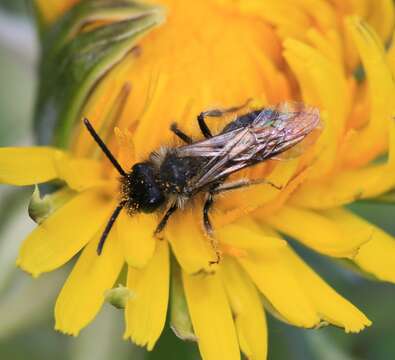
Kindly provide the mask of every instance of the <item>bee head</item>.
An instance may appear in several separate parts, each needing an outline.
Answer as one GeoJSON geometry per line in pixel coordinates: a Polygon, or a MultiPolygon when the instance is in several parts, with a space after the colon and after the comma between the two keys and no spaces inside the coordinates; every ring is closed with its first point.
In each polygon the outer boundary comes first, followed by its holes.
{"type": "Polygon", "coordinates": [[[125,202],[125,206],[129,212],[135,212],[135,211],[147,213],[151,213],[153,212],[163,205],[166,199],[162,191],[156,182],[155,169],[153,165],[148,162],[141,163],[137,163],[132,167],[131,172],[121,178],[121,188],[122,198],[125,202]]]}

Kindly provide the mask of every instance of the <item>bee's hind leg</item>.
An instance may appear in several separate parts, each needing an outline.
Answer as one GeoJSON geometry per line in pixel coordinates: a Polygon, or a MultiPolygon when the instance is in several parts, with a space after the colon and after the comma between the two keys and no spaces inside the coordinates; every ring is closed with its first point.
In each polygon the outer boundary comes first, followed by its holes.
{"type": "Polygon", "coordinates": [[[193,139],[178,128],[177,124],[175,122],[171,124],[170,129],[173,133],[187,144],[189,144],[193,143],[193,139]]]}
{"type": "Polygon", "coordinates": [[[203,207],[203,218],[204,228],[207,235],[210,240],[210,243],[216,255],[216,259],[214,260],[209,262],[210,265],[217,264],[219,264],[222,258],[222,256],[221,251],[220,251],[218,242],[214,236],[213,235],[213,230],[211,222],[209,216],[209,212],[214,202],[214,193],[210,191],[211,192],[208,192],[206,200],[203,207]]]}
{"type": "Polygon", "coordinates": [[[211,131],[207,125],[205,119],[207,117],[220,117],[226,114],[236,112],[247,106],[251,101],[250,97],[246,102],[239,106],[237,106],[225,109],[213,109],[200,113],[197,118],[199,127],[202,133],[205,138],[209,138],[213,136],[212,135],[211,131]]]}
{"type": "Polygon", "coordinates": [[[229,191],[237,190],[240,189],[256,185],[265,184],[269,185],[273,187],[278,190],[282,190],[283,186],[275,184],[272,182],[268,180],[264,179],[252,180],[246,179],[242,179],[233,182],[225,183],[220,185],[214,189],[212,191],[213,194],[220,194],[229,191]]]}

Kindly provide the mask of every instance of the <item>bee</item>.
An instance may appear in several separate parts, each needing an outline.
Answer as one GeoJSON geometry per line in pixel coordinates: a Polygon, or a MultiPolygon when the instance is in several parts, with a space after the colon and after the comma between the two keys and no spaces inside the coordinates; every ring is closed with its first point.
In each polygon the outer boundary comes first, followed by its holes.
{"type": "Polygon", "coordinates": [[[248,102],[240,106],[227,109],[212,109],[199,114],[197,120],[203,139],[196,141],[179,129],[176,123],[171,124],[170,130],[186,144],[176,147],[163,147],[151,153],[147,160],[134,164],[129,171],[124,170],[94,129],[88,119],[84,119],[85,126],[105,155],[120,174],[120,202],[112,214],[102,234],[96,252],[101,255],[107,236],[123,208],[132,216],[138,212],[149,213],[160,211],[164,213],[154,232],[155,237],[163,231],[169,219],[176,211],[184,208],[187,203],[199,193],[204,193],[205,198],[202,210],[202,217],[205,232],[210,239],[217,256],[215,263],[220,262],[220,254],[213,236],[213,229],[209,215],[216,196],[226,192],[262,183],[269,183],[265,179],[259,180],[242,179],[234,181],[226,181],[231,174],[271,159],[277,159],[283,153],[299,144],[314,130],[320,127],[319,109],[297,102],[285,102],[275,106],[258,109],[237,117],[229,123],[218,134],[213,135],[206,122],[206,117],[221,117],[226,114],[239,112],[248,102]]]}

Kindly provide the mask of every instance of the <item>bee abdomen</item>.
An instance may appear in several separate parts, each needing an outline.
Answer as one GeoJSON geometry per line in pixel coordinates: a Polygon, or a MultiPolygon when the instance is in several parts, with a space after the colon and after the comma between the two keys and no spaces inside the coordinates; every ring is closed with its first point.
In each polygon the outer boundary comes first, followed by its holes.
{"type": "Polygon", "coordinates": [[[262,109],[254,111],[253,111],[238,117],[233,121],[228,124],[223,128],[222,133],[230,132],[239,128],[243,128],[251,124],[255,119],[262,111],[262,109]]]}

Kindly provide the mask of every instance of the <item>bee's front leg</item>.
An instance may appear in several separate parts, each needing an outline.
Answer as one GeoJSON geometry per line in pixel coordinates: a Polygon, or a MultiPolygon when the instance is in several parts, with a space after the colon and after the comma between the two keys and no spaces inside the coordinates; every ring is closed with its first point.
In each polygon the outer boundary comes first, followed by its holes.
{"type": "Polygon", "coordinates": [[[177,209],[177,204],[175,203],[168,208],[165,214],[157,226],[154,232],[154,236],[158,238],[160,238],[159,234],[162,232],[166,225],[170,217],[177,209]]]}

